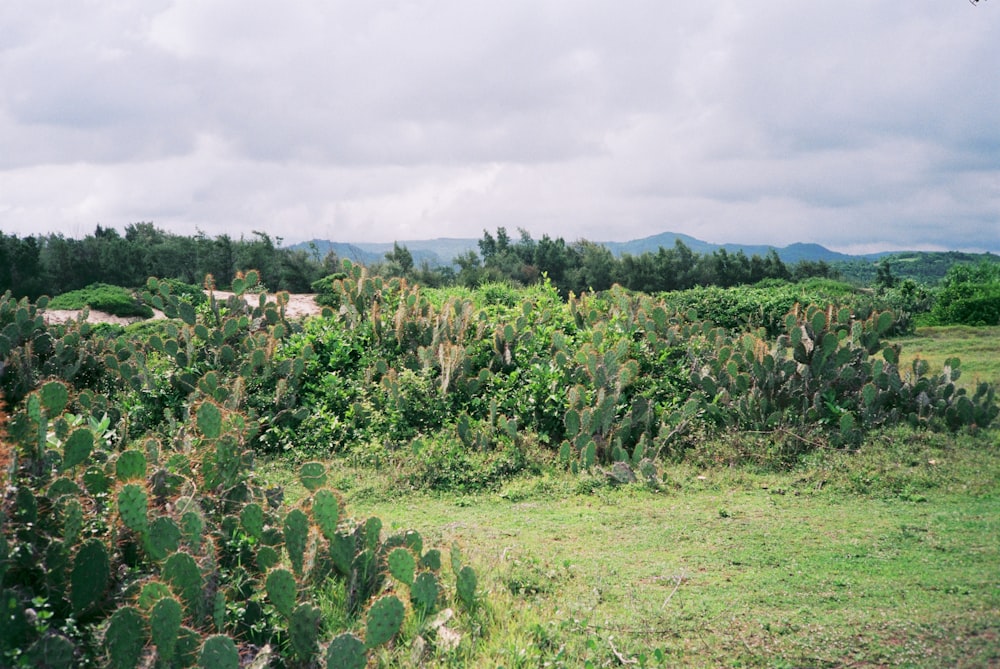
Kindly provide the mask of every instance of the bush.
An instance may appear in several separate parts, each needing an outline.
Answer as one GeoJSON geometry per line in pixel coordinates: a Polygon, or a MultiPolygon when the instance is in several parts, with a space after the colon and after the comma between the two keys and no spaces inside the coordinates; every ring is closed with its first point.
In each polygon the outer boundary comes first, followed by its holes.
{"type": "Polygon", "coordinates": [[[149,318],[153,317],[153,311],[149,306],[142,304],[132,291],[121,287],[106,284],[96,283],[85,288],[62,294],[49,301],[47,309],[56,310],[79,310],[87,307],[121,317],[134,317],[149,318]]]}
{"type": "Polygon", "coordinates": [[[960,325],[987,326],[1000,325],[1000,263],[983,260],[976,265],[962,264],[953,266],[944,279],[942,288],[931,312],[928,325],[960,325]]]}

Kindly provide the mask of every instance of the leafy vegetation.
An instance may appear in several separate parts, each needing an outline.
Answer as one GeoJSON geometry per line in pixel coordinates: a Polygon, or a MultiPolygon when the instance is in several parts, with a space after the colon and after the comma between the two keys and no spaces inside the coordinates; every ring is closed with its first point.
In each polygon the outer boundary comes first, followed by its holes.
{"type": "Polygon", "coordinates": [[[956,265],[949,269],[930,314],[925,323],[933,325],[980,325],[993,326],[1000,325],[1000,263],[990,263],[983,261],[976,265],[956,265]]]}
{"type": "MultiPolygon", "coordinates": [[[[297,322],[286,315],[287,293],[248,303],[262,276],[255,270],[234,274],[226,300],[174,282],[148,279],[142,300],[166,315],[166,320],[115,330],[92,329],[85,321],[48,325],[41,314],[52,302],[0,297],[0,377],[8,407],[0,440],[4,498],[0,502],[1,662],[14,666],[231,666],[241,656],[262,666],[476,665],[493,656],[513,665],[602,663],[614,659],[667,665],[694,652],[686,643],[652,646],[642,630],[661,630],[650,600],[637,599],[639,634],[612,638],[622,612],[603,609],[609,578],[645,579],[632,565],[609,571],[606,561],[592,601],[575,594],[570,609],[532,611],[517,603],[524,598],[565,592],[573,572],[559,558],[526,554],[500,588],[466,561],[460,535],[445,555],[400,520],[347,519],[342,493],[359,503],[411,494],[475,507],[478,496],[513,501],[554,499],[580,510],[584,499],[609,500],[627,516],[675,493],[725,485],[727,464],[749,477],[774,477],[781,489],[918,503],[942,490],[956,494],[954,479],[969,467],[941,475],[919,464],[940,460],[953,443],[968,451],[946,457],[958,466],[978,457],[987,463],[963,492],[988,499],[992,451],[981,447],[998,412],[991,383],[961,384],[961,364],[952,355],[933,368],[922,358],[901,367],[900,346],[883,338],[899,326],[900,315],[835,282],[774,286],[773,306],[761,311],[764,288],[702,289],[653,296],[620,288],[565,296],[551,280],[517,288],[501,281],[473,287],[428,289],[348,262],[321,284],[327,305],[322,317],[297,322]],[[285,456],[263,476],[253,463],[261,455],[285,456]],[[579,641],[596,634],[610,651],[579,641]],[[719,468],[698,480],[692,468],[719,468]]],[[[721,600],[692,601],[674,617],[685,638],[718,613],[721,600]]],[[[990,623],[988,599],[977,599],[975,612],[954,629],[971,633],[990,623]]],[[[959,587],[984,589],[972,574],[991,552],[965,557],[959,587]]],[[[720,524],[747,517],[741,504],[711,498],[720,524]]],[[[579,554],[602,560],[608,546],[628,544],[605,534],[579,554]]],[[[691,551],[705,550],[706,541],[736,546],[683,525],[691,551]]],[[[720,656],[759,662],[764,652],[733,655],[732,637],[722,634],[720,656]]],[[[811,649],[782,646],[789,663],[828,656],[811,649]]],[[[792,575],[812,598],[833,586],[792,575]]],[[[818,558],[806,566],[835,578],[834,557],[818,558]]],[[[670,539],[662,530],[627,540],[661,546],[670,539]]],[[[802,546],[802,537],[766,526],[779,542],[802,546]]],[[[931,625],[948,603],[932,598],[924,611],[931,625]]],[[[466,551],[474,565],[489,561],[484,543],[466,551]]],[[[768,542],[754,544],[748,560],[765,561],[768,542]]],[[[873,621],[839,614],[819,625],[873,621]]],[[[776,594],[780,572],[755,586],[776,594]]],[[[888,581],[865,581],[865,588],[881,593],[888,581]]],[[[770,496],[753,497],[751,518],[770,496]]],[[[550,506],[554,522],[571,511],[550,506]]],[[[829,637],[840,654],[843,636],[829,637]]]]}
{"type": "MultiPolygon", "coordinates": [[[[239,293],[223,307],[212,298],[202,318],[166,284],[150,280],[148,300],[178,319],[144,342],[92,337],[85,321],[47,328],[32,304],[2,298],[3,354],[15,358],[12,391],[29,384],[32,388],[15,403],[2,438],[4,497],[0,506],[0,585],[4,634],[0,636],[0,663],[15,667],[143,666],[152,660],[163,667],[217,666],[249,653],[260,666],[313,666],[322,660],[325,666],[364,666],[370,656],[390,657],[396,641],[434,640],[445,628],[456,640],[466,636],[453,623],[433,625],[435,615],[460,608],[473,624],[480,608],[473,573],[453,547],[454,585],[449,585],[437,549],[425,550],[420,534],[410,531],[384,535],[378,517],[358,523],[345,517],[339,497],[326,484],[326,467],[316,462],[301,466],[300,481],[310,494],[294,506],[282,503],[280,491],[268,490],[255,479],[249,445],[256,426],[248,417],[246,398],[232,389],[247,385],[247,375],[268,364],[267,355],[287,326],[279,304],[250,309],[239,293]],[[163,373],[181,399],[164,410],[164,423],[134,426],[126,407],[163,373]],[[79,373],[90,358],[103,360],[104,374],[79,373]],[[250,332],[255,319],[272,326],[250,332]],[[320,641],[331,640],[329,646],[321,654],[320,641]],[[408,572],[394,565],[410,562],[408,572]]],[[[257,276],[240,277],[240,288],[253,288],[257,276]]],[[[294,380],[295,364],[274,374],[294,380]]]]}
{"type": "Polygon", "coordinates": [[[79,310],[89,308],[105,312],[116,316],[127,317],[149,318],[153,316],[153,312],[151,308],[141,303],[131,291],[120,287],[103,284],[93,284],[85,288],[64,293],[51,300],[48,304],[49,309],[79,310]]]}

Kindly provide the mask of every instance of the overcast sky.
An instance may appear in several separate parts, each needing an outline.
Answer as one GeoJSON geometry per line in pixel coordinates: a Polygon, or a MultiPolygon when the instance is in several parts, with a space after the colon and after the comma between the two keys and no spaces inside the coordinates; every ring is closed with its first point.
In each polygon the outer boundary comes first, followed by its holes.
{"type": "Polygon", "coordinates": [[[149,221],[171,232],[245,235],[257,229],[291,242],[317,238],[338,241],[378,241],[481,236],[499,226],[573,240],[628,240],[670,230],[710,241],[775,244],[814,242],[847,252],[910,248],[1000,251],[1000,0],[838,0],[830,3],[781,0],[432,0],[416,1],[342,0],[3,0],[0,4],[0,232],[22,235],[55,232],[82,238],[100,225],[122,229],[130,222],[149,221]]]}

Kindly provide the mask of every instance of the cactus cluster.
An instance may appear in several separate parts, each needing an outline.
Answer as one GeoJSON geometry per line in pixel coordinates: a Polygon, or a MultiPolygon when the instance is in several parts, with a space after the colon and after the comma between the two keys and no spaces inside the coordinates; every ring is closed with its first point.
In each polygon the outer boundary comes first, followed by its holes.
{"type": "MultiPolygon", "coordinates": [[[[293,507],[255,481],[250,446],[259,433],[259,418],[248,390],[250,372],[275,384],[278,400],[292,404],[307,355],[276,360],[277,342],[288,333],[282,304],[209,301],[197,311],[153,280],[149,297],[173,318],[143,341],[86,337],[86,323],[46,327],[33,305],[0,301],[0,316],[5,357],[21,361],[7,369],[6,381],[26,380],[8,431],[16,458],[5,469],[5,493],[0,502],[0,610],[4,611],[0,641],[0,666],[16,657],[39,666],[72,667],[84,661],[97,666],[234,667],[257,652],[259,667],[274,653],[286,665],[364,667],[373,649],[395,642],[409,617],[433,612],[447,592],[441,586],[439,552],[425,551],[419,533],[403,532],[385,537],[377,517],[358,524],[347,518],[322,464],[308,463],[300,479],[310,496],[293,507]],[[174,404],[164,404],[156,438],[115,409],[115,400],[86,385],[92,382],[106,392],[154,396],[166,390],[174,404]],[[316,590],[331,579],[342,579],[347,596],[342,617],[351,628],[331,630],[316,602],[316,590]],[[31,623],[32,599],[44,597],[53,614],[44,633],[31,623]],[[59,350],[31,349],[38,341],[57,342],[59,350]],[[46,381],[34,380],[44,368],[46,381]]],[[[245,291],[254,285],[253,274],[243,277],[245,291]]]]}
{"type": "Polygon", "coordinates": [[[715,328],[706,334],[708,346],[692,376],[692,383],[701,390],[704,409],[722,423],[755,430],[786,426],[826,425],[845,443],[857,442],[864,430],[905,421],[915,425],[945,424],[950,430],[965,426],[988,426],[998,414],[993,388],[983,383],[972,396],[953,384],[961,372],[958,359],[947,360],[942,375],[927,376],[927,363],[916,359],[908,372],[899,369],[899,347],[882,343],[882,336],[894,326],[893,314],[878,311],[863,319],[854,318],[847,309],[814,308],[793,310],[785,319],[785,332],[772,344],[752,333],[736,337],[715,328]]]}

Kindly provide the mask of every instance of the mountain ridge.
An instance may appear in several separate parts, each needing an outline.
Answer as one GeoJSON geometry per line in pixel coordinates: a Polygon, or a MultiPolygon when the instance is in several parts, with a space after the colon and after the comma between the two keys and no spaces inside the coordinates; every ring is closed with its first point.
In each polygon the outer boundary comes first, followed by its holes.
{"type": "MultiPolygon", "coordinates": [[[[722,249],[729,253],[743,252],[747,256],[763,256],[774,250],[784,262],[793,264],[801,261],[828,262],[859,260],[873,261],[884,256],[908,251],[894,251],[860,255],[852,255],[833,251],[819,244],[798,242],[782,247],[767,245],[739,244],[732,243],[718,244],[704,241],[688,235],[668,231],[642,238],[621,242],[593,242],[609,249],[618,258],[624,254],[637,255],[647,252],[655,253],[661,248],[672,248],[678,240],[697,254],[709,254],[722,249]]],[[[471,251],[479,253],[478,239],[442,237],[428,240],[402,240],[394,242],[338,242],[316,239],[291,245],[292,250],[317,251],[321,256],[332,250],[339,256],[365,265],[383,261],[386,253],[392,252],[394,244],[407,248],[417,265],[427,262],[431,267],[451,264],[456,257],[471,251]]]]}

